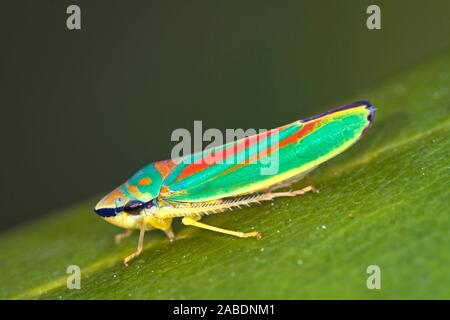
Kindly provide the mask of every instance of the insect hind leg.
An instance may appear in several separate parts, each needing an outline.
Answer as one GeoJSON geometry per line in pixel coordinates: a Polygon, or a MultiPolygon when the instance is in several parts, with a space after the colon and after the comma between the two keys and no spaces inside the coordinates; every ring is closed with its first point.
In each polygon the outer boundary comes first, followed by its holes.
{"type": "Polygon", "coordinates": [[[269,191],[267,194],[268,198],[271,198],[267,200],[271,200],[278,197],[291,197],[305,194],[309,192],[318,193],[319,193],[319,190],[312,186],[307,186],[307,187],[297,190],[292,190],[284,192],[273,192],[269,191]]]}
{"type": "Polygon", "coordinates": [[[184,225],[192,226],[212,231],[226,234],[242,238],[254,237],[258,240],[261,239],[261,234],[258,232],[244,232],[234,231],[216,227],[202,223],[198,222],[199,218],[185,217],[181,220],[184,225]]]}

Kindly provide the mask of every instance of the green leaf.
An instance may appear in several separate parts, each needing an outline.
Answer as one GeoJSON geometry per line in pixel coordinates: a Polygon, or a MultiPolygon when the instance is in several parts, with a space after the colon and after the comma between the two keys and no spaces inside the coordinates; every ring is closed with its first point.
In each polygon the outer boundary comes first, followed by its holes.
{"type": "Polygon", "coordinates": [[[175,224],[179,239],[171,244],[160,231],[146,234],[145,251],[126,268],[121,262],[124,257],[135,250],[137,239],[135,235],[119,245],[114,244],[113,237],[119,230],[98,218],[92,211],[96,199],[7,233],[0,236],[0,298],[82,299],[151,298],[160,299],[283,298],[292,299],[317,298],[450,298],[450,233],[449,205],[450,193],[450,55],[446,55],[390,80],[379,87],[347,101],[369,99],[377,108],[374,126],[356,146],[317,170],[296,188],[311,183],[320,189],[320,193],[291,198],[205,218],[205,222],[225,228],[244,231],[256,229],[262,232],[263,240],[241,239],[175,224]],[[82,273],[81,290],[69,290],[66,286],[68,265],[79,265],[82,273]],[[381,270],[381,290],[369,290],[366,285],[368,265],[378,265],[381,270]]]}

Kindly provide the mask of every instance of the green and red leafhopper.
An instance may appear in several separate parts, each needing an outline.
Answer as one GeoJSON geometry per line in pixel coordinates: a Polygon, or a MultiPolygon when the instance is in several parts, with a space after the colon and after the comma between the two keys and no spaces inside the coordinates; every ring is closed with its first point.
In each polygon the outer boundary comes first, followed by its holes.
{"type": "Polygon", "coordinates": [[[124,259],[125,265],[142,252],[145,231],[156,229],[164,231],[171,241],[175,239],[171,226],[173,218],[182,218],[183,224],[244,238],[253,237],[257,239],[261,237],[260,232],[242,232],[223,229],[199,222],[202,216],[261,202],[271,200],[277,197],[290,197],[316,190],[311,186],[295,191],[279,192],[272,191],[297,181],[319,165],[341,153],[359,140],[370,127],[374,117],[374,107],[367,101],[358,101],[316,116],[294,122],[284,126],[199,152],[181,159],[158,161],[145,166],[124,183],[103,198],[95,207],[95,212],[109,222],[128,230],[116,237],[116,242],[131,234],[133,229],[140,230],[137,251],[124,259]],[[261,163],[267,163],[269,156],[277,160],[277,171],[270,174],[261,174],[261,163]],[[217,161],[205,161],[212,158],[217,161]]]}

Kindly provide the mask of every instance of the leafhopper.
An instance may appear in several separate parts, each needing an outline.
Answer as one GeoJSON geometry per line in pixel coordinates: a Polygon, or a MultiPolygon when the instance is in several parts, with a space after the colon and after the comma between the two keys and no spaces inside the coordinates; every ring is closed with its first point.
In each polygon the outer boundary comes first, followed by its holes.
{"type": "Polygon", "coordinates": [[[123,260],[125,265],[142,252],[145,232],[156,229],[163,230],[172,242],[175,238],[171,225],[174,218],[181,218],[183,224],[242,238],[261,238],[261,234],[255,231],[247,232],[227,230],[200,222],[202,216],[239,208],[244,205],[256,204],[279,197],[293,197],[317,190],[311,185],[299,190],[274,192],[274,190],[287,186],[301,179],[309,172],[322,163],[340,154],[358,141],[371,126],[374,118],[374,108],[368,101],[358,101],[318,115],[219,146],[208,149],[180,159],[158,161],[149,164],[130,177],[127,181],[105,196],[95,207],[95,212],[105,220],[127,231],[116,236],[116,242],[130,235],[134,229],[140,231],[137,250],[123,260]],[[271,157],[277,160],[277,171],[269,173],[264,173],[262,166],[271,157]]]}

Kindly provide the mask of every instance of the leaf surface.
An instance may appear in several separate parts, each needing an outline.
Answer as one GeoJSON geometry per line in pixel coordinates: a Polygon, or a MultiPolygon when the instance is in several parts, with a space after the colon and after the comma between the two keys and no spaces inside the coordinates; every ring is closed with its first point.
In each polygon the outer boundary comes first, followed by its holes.
{"type": "MultiPolygon", "coordinates": [[[[403,298],[450,298],[450,208],[450,55],[444,55],[391,79],[378,87],[346,101],[369,99],[377,108],[374,126],[357,145],[313,172],[308,178],[294,186],[315,185],[321,193],[286,199],[205,218],[205,222],[228,229],[245,231],[258,230],[263,234],[262,240],[240,239],[176,224],[174,228],[180,239],[170,244],[161,232],[147,232],[144,253],[125,269],[121,260],[136,249],[137,234],[117,246],[112,239],[120,230],[100,220],[92,211],[95,199],[6,233],[0,237],[0,298],[27,299],[232,299],[403,298]],[[69,290],[66,286],[67,277],[66,270],[69,265],[81,266],[81,290],[69,290]],[[381,268],[381,290],[369,290],[365,284],[369,275],[366,271],[371,264],[381,268]]],[[[298,119],[308,115],[295,115],[298,119]]]]}

